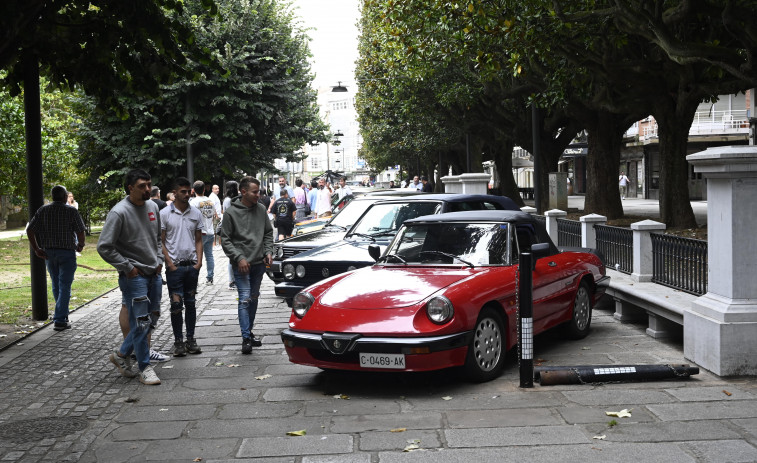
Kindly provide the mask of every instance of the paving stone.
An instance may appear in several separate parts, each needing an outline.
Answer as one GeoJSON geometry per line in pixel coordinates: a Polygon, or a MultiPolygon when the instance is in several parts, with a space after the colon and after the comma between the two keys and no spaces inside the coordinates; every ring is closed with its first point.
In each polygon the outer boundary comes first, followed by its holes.
{"type": "Polygon", "coordinates": [[[624,424],[628,423],[649,422],[656,420],[644,407],[637,406],[631,411],[632,417],[617,418],[606,415],[606,411],[620,411],[614,408],[591,406],[570,406],[568,407],[559,407],[556,410],[568,424],[595,423],[605,424],[612,420],[620,422],[624,424]]]}
{"type": "Polygon", "coordinates": [[[314,416],[358,415],[379,414],[395,414],[400,412],[401,408],[398,402],[387,400],[377,400],[354,398],[348,400],[331,398],[330,400],[325,400],[314,402],[308,402],[305,406],[305,415],[314,416]]]}
{"type": "Polygon", "coordinates": [[[263,457],[287,455],[332,454],[341,454],[353,452],[353,440],[352,436],[340,434],[324,435],[289,437],[265,437],[244,439],[236,457],[263,457]]]}
{"type": "Polygon", "coordinates": [[[716,421],[636,423],[625,422],[624,419],[618,419],[618,424],[608,429],[592,430],[591,426],[584,426],[588,435],[602,434],[607,436],[606,441],[623,442],[669,442],[691,440],[715,440],[719,439],[726,440],[738,438],[739,434],[730,429],[725,423],[716,421]]]}
{"type": "Polygon", "coordinates": [[[338,433],[377,431],[387,431],[398,428],[406,428],[410,430],[427,429],[436,429],[441,427],[442,419],[441,413],[435,412],[414,412],[412,413],[405,413],[381,415],[364,415],[334,416],[332,419],[332,431],[338,433]]]}
{"type": "Polygon", "coordinates": [[[325,392],[317,390],[291,387],[278,387],[267,390],[263,395],[263,400],[274,402],[280,401],[299,400],[304,401],[317,400],[321,400],[328,396],[325,392]]]}
{"type": "Polygon", "coordinates": [[[241,390],[237,389],[229,390],[204,390],[200,391],[177,389],[177,390],[166,392],[160,392],[148,395],[139,396],[139,401],[136,403],[141,406],[154,405],[191,405],[196,404],[200,405],[213,404],[244,404],[254,402],[257,400],[261,392],[257,389],[251,389],[241,390]]]}
{"type": "Polygon", "coordinates": [[[548,392],[535,392],[533,393],[505,393],[495,396],[486,395],[484,396],[467,394],[458,396],[454,395],[443,394],[430,398],[420,398],[408,397],[408,401],[415,410],[479,410],[509,408],[531,408],[562,405],[561,398],[558,393],[548,392]],[[444,400],[443,397],[453,397],[449,400],[444,400]]]}
{"type": "Polygon", "coordinates": [[[164,406],[158,405],[152,405],[150,406],[136,406],[126,409],[117,417],[116,422],[125,423],[133,422],[137,423],[159,421],[178,421],[207,419],[211,417],[217,412],[217,405],[168,405],[164,406]]]}
{"type": "Polygon", "coordinates": [[[199,421],[188,430],[188,436],[192,438],[251,437],[285,437],[287,432],[303,430],[307,430],[307,435],[316,435],[329,433],[330,418],[314,417],[291,416],[284,418],[235,419],[215,420],[211,419],[199,421]]]}
{"type": "Polygon", "coordinates": [[[333,455],[311,456],[306,456],[302,458],[302,463],[371,463],[372,459],[371,454],[367,453],[353,453],[346,455],[333,455]]]}
{"type": "Polygon", "coordinates": [[[699,462],[706,463],[710,462],[715,463],[727,462],[738,463],[757,462],[757,447],[743,440],[725,441],[703,441],[686,443],[685,447],[696,457],[699,462]]]}
{"type": "Polygon", "coordinates": [[[735,388],[727,387],[710,386],[706,387],[692,387],[669,389],[664,390],[682,402],[714,401],[725,401],[751,399],[755,399],[757,397],[749,392],[735,388]]]}
{"type": "Polygon", "coordinates": [[[186,439],[182,440],[172,440],[152,441],[148,443],[147,447],[143,453],[144,459],[152,461],[178,461],[182,460],[187,461],[192,461],[198,458],[205,460],[211,458],[226,458],[233,457],[234,450],[239,443],[238,439],[186,439]]]}
{"type": "Polygon", "coordinates": [[[401,451],[413,443],[424,449],[440,448],[442,445],[436,430],[411,430],[402,432],[366,432],[360,433],[359,440],[359,450],[364,451],[397,450],[401,451]]]}
{"type": "Polygon", "coordinates": [[[732,418],[749,418],[757,416],[757,402],[751,401],[742,401],[726,402],[718,401],[716,402],[704,402],[649,405],[646,407],[661,420],[666,421],[703,420],[727,419],[732,418]]]}
{"type": "Polygon", "coordinates": [[[256,418],[278,418],[294,416],[302,410],[304,405],[301,401],[289,403],[262,403],[258,402],[254,403],[239,403],[232,405],[226,405],[222,406],[218,414],[218,418],[223,419],[256,418]]]}
{"type": "Polygon", "coordinates": [[[444,434],[449,447],[484,447],[508,445],[544,445],[567,444],[586,443],[591,442],[581,430],[574,426],[535,426],[534,427],[478,428],[445,430],[444,434]]]}
{"type": "MultiPolygon", "coordinates": [[[[563,392],[566,398],[573,402],[583,405],[614,405],[637,404],[643,403],[648,404],[666,403],[675,402],[676,400],[668,394],[662,391],[636,390],[630,390],[615,386],[610,389],[605,388],[599,389],[594,389],[590,391],[585,390],[572,392],[574,391],[563,392]]],[[[620,408],[629,408],[624,406],[620,408]]]]}
{"type": "Polygon", "coordinates": [[[111,434],[113,441],[131,441],[152,440],[175,439],[180,437],[187,426],[188,422],[149,422],[129,424],[121,426],[114,430],[111,434]]]}
{"type": "Polygon", "coordinates": [[[96,447],[94,451],[96,459],[96,461],[111,462],[116,463],[128,461],[140,454],[147,448],[148,443],[136,441],[138,442],[107,442],[96,447]]]}
{"type": "Polygon", "coordinates": [[[549,409],[543,408],[537,408],[535,409],[510,409],[503,413],[502,409],[494,410],[454,410],[445,412],[449,428],[475,428],[498,427],[523,426],[539,426],[564,424],[563,420],[549,409]]]}

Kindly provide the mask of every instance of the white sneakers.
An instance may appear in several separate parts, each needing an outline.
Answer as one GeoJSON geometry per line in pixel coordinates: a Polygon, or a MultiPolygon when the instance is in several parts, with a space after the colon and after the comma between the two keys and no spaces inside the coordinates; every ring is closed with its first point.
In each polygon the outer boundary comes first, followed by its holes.
{"type": "Polygon", "coordinates": [[[151,365],[148,365],[140,374],[140,382],[146,385],[157,385],[161,384],[161,382],[151,365]]]}
{"type": "Polygon", "coordinates": [[[109,360],[115,365],[118,370],[124,377],[131,378],[135,377],[136,375],[132,370],[131,358],[127,357],[120,357],[116,351],[109,355],[109,360]]]}

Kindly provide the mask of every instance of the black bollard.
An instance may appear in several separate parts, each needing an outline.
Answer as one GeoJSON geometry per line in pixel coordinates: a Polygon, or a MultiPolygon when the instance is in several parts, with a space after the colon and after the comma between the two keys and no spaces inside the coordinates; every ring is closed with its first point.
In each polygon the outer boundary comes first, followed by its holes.
{"type": "Polygon", "coordinates": [[[519,353],[520,377],[520,388],[532,388],[534,384],[533,380],[534,376],[533,357],[533,322],[532,269],[533,269],[531,253],[521,253],[519,256],[519,268],[517,285],[518,289],[518,323],[519,329],[518,333],[519,353]]]}

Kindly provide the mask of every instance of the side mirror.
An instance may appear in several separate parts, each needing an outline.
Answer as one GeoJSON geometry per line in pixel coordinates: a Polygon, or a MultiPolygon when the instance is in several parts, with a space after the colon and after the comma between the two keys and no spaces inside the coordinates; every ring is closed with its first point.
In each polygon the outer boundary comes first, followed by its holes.
{"type": "Polygon", "coordinates": [[[535,244],[531,246],[532,261],[532,269],[534,271],[537,260],[544,257],[548,256],[550,251],[550,247],[548,243],[538,243],[540,244],[535,244]]]}
{"type": "Polygon", "coordinates": [[[377,245],[369,245],[368,248],[368,252],[372,259],[377,262],[381,254],[380,247],[377,245]]]}

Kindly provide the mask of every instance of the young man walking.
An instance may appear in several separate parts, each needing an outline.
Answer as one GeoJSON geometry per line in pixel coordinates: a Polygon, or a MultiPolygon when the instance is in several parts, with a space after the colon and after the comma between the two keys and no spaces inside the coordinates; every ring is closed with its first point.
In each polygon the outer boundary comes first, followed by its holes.
{"type": "Polygon", "coordinates": [[[162,250],[165,261],[167,285],[170,301],[171,322],[175,338],[173,356],[182,358],[186,353],[199,354],[201,350],[195,339],[196,309],[196,295],[199,272],[202,265],[203,244],[202,237],[203,217],[198,209],[190,206],[189,199],[191,192],[190,180],[181,176],[174,181],[175,200],[171,205],[161,210],[161,232],[162,250]],[[184,341],[182,330],[185,317],[187,342],[184,341]]]}
{"type": "Polygon", "coordinates": [[[258,203],[260,191],[260,181],[250,176],[240,179],[240,199],[231,202],[231,207],[226,210],[221,229],[222,248],[230,260],[238,293],[238,315],[242,339],[242,354],[251,354],[253,346],[261,346],[262,342],[252,334],[252,330],[257,309],[261,282],[267,265],[271,266],[273,249],[273,229],[265,207],[258,203]]]}
{"type": "Polygon", "coordinates": [[[294,224],[294,219],[296,212],[296,207],[295,203],[291,201],[286,190],[281,190],[281,194],[280,198],[276,200],[273,206],[274,216],[274,226],[277,230],[278,238],[279,241],[292,236],[294,224]]]}
{"type": "Polygon", "coordinates": [[[190,204],[201,212],[203,216],[203,230],[202,234],[203,250],[207,265],[206,284],[213,284],[214,272],[214,266],[213,245],[215,237],[214,221],[222,214],[219,201],[218,208],[211,198],[204,196],[205,184],[198,180],[193,185],[193,189],[195,193],[195,197],[190,200],[190,204]]]}
{"type": "Polygon", "coordinates": [[[77,209],[66,204],[68,193],[64,186],[58,185],[51,189],[52,203],[40,207],[29,222],[27,233],[30,243],[36,256],[45,260],[52,284],[53,295],[56,303],[53,318],[54,330],[59,331],[71,328],[68,322],[71,288],[77,266],[76,254],[81,252],[84,246],[85,238],[84,232],[85,228],[83,221],[77,209]]]}
{"type": "Polygon", "coordinates": [[[124,377],[133,377],[137,375],[132,370],[129,355],[134,351],[137,358],[140,380],[144,385],[160,385],[160,380],[150,364],[148,334],[155,326],[160,315],[162,283],[161,274],[163,263],[160,216],[157,204],[150,200],[151,188],[151,176],[142,169],[134,169],[125,176],[124,187],[128,196],[113,207],[107,216],[98,242],[97,249],[102,258],[119,271],[119,286],[123,293],[128,313],[130,330],[119,349],[110,355],[109,359],[124,377]]]}

